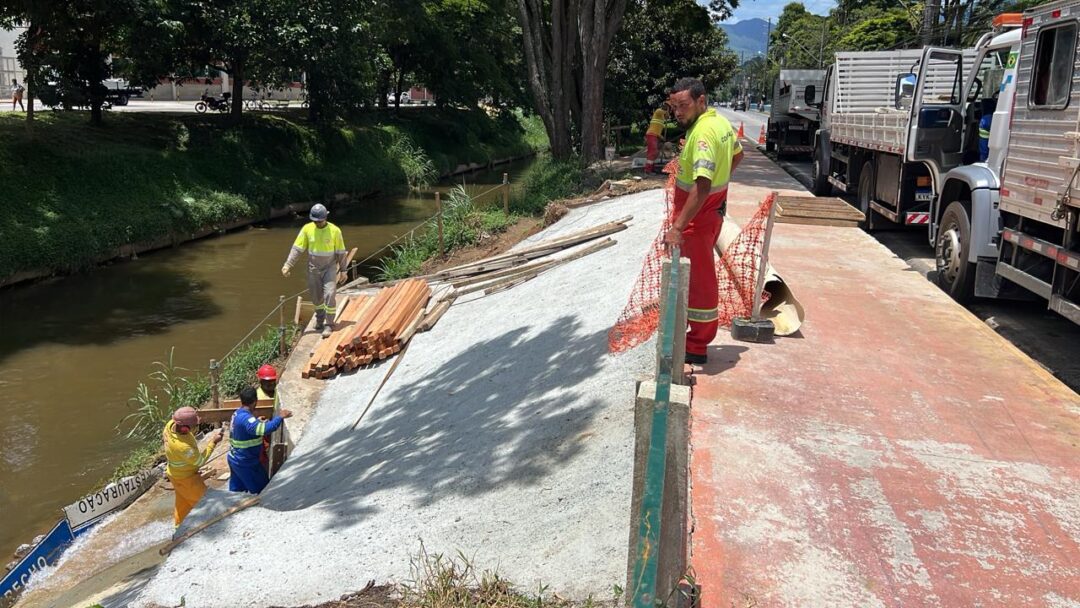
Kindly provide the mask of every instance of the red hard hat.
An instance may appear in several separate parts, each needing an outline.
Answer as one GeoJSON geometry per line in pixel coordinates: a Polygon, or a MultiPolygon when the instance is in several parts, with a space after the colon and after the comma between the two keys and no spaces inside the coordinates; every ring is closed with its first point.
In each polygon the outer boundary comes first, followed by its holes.
{"type": "Polygon", "coordinates": [[[277,380],[278,376],[276,370],[272,365],[268,364],[264,364],[258,369],[257,374],[258,379],[263,380],[277,380]]]}
{"type": "Polygon", "coordinates": [[[196,410],[191,407],[181,407],[175,411],[172,417],[173,421],[182,426],[195,427],[199,424],[199,418],[196,410]]]}

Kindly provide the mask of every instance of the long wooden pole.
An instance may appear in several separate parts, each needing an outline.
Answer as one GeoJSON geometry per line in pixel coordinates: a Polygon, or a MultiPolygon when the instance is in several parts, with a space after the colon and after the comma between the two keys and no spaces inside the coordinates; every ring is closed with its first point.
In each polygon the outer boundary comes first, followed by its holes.
{"type": "Polygon", "coordinates": [[[159,554],[163,556],[167,555],[178,546],[188,539],[194,536],[228,516],[252,506],[258,504],[260,500],[260,496],[254,496],[228,509],[224,512],[198,525],[169,543],[159,550],[159,554]]]}
{"type": "Polygon", "coordinates": [[[503,173],[502,186],[502,198],[504,214],[509,215],[509,209],[508,205],[509,201],[509,182],[507,173],[503,173]]]}
{"type": "Polygon", "coordinates": [[[406,343],[375,391],[359,417],[357,419],[350,429],[355,430],[358,425],[366,414],[381,390],[385,385],[403,359],[410,343],[406,343]]]}
{"type": "Polygon", "coordinates": [[[441,258],[444,253],[444,243],[443,220],[441,197],[441,192],[435,192],[435,198],[437,214],[438,237],[439,251],[439,257],[441,258]]]}

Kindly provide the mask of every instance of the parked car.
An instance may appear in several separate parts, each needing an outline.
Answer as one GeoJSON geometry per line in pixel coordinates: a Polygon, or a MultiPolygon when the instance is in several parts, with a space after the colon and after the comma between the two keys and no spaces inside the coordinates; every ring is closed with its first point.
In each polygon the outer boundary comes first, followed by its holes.
{"type": "Polygon", "coordinates": [[[732,109],[736,111],[746,111],[747,107],[745,101],[741,100],[737,100],[732,103],[732,109]]]}

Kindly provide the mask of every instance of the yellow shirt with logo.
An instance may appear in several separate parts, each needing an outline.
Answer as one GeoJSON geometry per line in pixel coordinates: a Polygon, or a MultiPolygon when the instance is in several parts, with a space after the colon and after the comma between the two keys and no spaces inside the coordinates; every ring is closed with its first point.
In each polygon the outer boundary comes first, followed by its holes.
{"type": "Polygon", "coordinates": [[[163,437],[166,460],[166,472],[171,479],[184,479],[196,475],[198,470],[210,457],[216,445],[214,441],[207,442],[206,447],[200,450],[195,435],[191,433],[180,434],[175,429],[175,421],[170,420],[166,425],[163,432],[163,437]]]}
{"type": "Polygon", "coordinates": [[[645,135],[651,135],[660,136],[664,129],[668,118],[668,114],[663,108],[654,111],[645,135]]]}
{"type": "Polygon", "coordinates": [[[685,144],[679,159],[679,169],[676,180],[677,187],[685,192],[689,191],[698,177],[705,177],[711,180],[710,193],[716,193],[726,189],[731,175],[732,159],[743,150],[730,123],[713,109],[709,109],[698,117],[686,135],[685,144]]]}

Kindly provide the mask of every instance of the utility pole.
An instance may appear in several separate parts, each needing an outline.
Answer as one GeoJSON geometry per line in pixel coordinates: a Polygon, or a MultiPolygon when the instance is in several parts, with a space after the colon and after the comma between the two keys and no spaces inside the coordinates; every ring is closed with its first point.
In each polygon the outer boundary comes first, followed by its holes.
{"type": "Polygon", "coordinates": [[[827,30],[828,28],[828,20],[823,18],[822,25],[821,42],[819,54],[819,69],[824,69],[824,50],[827,30]]]}

